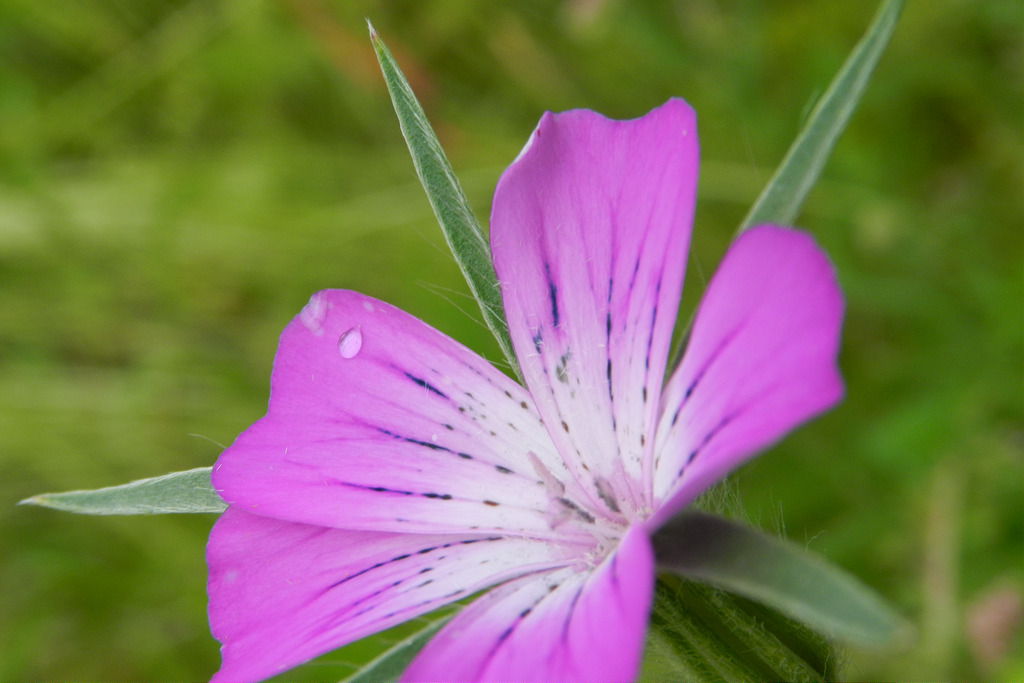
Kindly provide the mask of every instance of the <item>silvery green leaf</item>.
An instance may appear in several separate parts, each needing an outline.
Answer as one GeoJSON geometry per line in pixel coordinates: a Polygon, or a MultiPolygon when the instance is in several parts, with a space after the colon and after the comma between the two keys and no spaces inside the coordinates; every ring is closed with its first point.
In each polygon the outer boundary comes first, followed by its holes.
{"type": "Polygon", "coordinates": [[[381,69],[418,176],[441,227],[449,247],[482,311],[484,320],[494,335],[509,365],[515,372],[519,371],[505,321],[498,283],[491,260],[487,238],[420,104],[390,52],[371,26],[370,35],[381,69]]]}
{"type": "Polygon", "coordinates": [[[179,513],[220,513],[226,509],[225,503],[217,496],[210,483],[211,467],[206,467],[168,474],[101,489],[40,494],[24,500],[19,504],[35,505],[83,514],[102,515],[125,515],[179,513]]]}
{"type": "Polygon", "coordinates": [[[817,180],[830,153],[861,98],[872,73],[893,34],[904,0],[887,0],[878,11],[872,24],[845,63],[811,113],[805,125],[791,146],[782,162],[742,222],[740,230],[759,224],[768,223],[792,225],[802,204],[812,186],[817,180]]]}
{"type": "MultiPolygon", "coordinates": [[[[810,114],[806,123],[769,181],[741,223],[737,233],[757,224],[793,225],[804,200],[818,178],[834,146],[860,100],[872,73],[892,36],[902,8],[903,0],[886,0],[881,6],[869,28],[848,58],[810,114]]],[[[689,329],[689,323],[674,344],[670,357],[669,369],[677,367],[682,357],[689,329]]]]}
{"type": "Polygon", "coordinates": [[[655,533],[653,540],[659,568],[698,582],[703,582],[769,606],[832,637],[854,644],[872,646],[893,645],[909,636],[911,628],[896,612],[871,590],[850,575],[790,542],[768,536],[756,530],[708,513],[689,510],[675,517],[655,533]]]}

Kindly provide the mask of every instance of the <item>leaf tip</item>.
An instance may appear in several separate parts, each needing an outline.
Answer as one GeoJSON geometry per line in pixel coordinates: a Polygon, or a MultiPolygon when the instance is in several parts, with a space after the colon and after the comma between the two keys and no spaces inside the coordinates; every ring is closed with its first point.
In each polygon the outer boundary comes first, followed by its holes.
{"type": "Polygon", "coordinates": [[[377,42],[379,39],[378,35],[371,22],[369,18],[370,17],[366,17],[366,21],[369,32],[370,38],[372,42],[377,42]]]}
{"type": "Polygon", "coordinates": [[[17,505],[33,506],[59,510],[63,508],[58,502],[55,502],[53,498],[54,494],[46,493],[35,495],[17,502],[17,505]]]}

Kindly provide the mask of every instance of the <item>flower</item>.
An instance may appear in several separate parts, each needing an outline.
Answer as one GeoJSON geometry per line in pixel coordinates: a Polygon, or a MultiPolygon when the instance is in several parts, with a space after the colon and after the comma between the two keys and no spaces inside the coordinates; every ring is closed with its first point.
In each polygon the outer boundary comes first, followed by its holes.
{"type": "Polygon", "coordinates": [[[808,236],[787,228],[760,225],[741,234],[729,249],[698,307],[683,360],[664,381],[688,248],[697,176],[695,114],[682,100],[672,100],[640,119],[614,122],[587,110],[544,115],[525,148],[498,182],[491,217],[491,252],[525,389],[460,344],[392,306],[351,291],[319,291],[283,332],[274,364],[268,412],[218,458],[213,485],[230,506],[212,529],[208,550],[211,631],[222,644],[223,664],[214,680],[260,680],[354,640],[490,588],[440,630],[405,671],[404,680],[627,681],[637,674],[654,583],[653,531],[733,468],[797,424],[833,405],[843,393],[836,358],[843,303],[829,262],[808,236]]]}

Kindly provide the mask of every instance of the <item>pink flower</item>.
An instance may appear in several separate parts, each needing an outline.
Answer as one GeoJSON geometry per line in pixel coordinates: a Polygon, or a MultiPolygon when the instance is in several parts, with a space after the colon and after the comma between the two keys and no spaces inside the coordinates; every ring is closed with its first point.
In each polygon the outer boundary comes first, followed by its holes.
{"type": "Polygon", "coordinates": [[[830,264],[808,235],[765,225],[745,231],[731,246],[699,305],[683,362],[663,381],[682,283],[695,200],[698,151],[694,112],[675,99],[638,120],[614,122],[587,110],[544,115],[529,142],[498,183],[490,221],[493,259],[525,388],[455,341],[396,308],[352,291],[320,291],[284,330],[274,364],[268,412],[219,457],[212,482],[230,507],[214,526],[207,549],[211,630],[222,645],[223,663],[215,681],[261,680],[332,649],[489,588],[445,626],[415,659],[403,678],[418,681],[628,681],[638,670],[656,572],[650,534],[724,475],[791,428],[836,403],[843,391],[835,360],[843,305],[830,264]]]}

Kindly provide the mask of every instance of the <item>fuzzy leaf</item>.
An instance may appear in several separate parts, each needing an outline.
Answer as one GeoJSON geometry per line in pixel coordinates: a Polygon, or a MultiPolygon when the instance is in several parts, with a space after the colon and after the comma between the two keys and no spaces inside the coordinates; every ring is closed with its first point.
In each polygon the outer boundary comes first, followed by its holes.
{"type": "Polygon", "coordinates": [[[769,606],[835,638],[855,644],[870,646],[893,644],[909,635],[910,626],[872,591],[848,574],[794,544],[765,535],[758,531],[714,515],[688,510],[668,522],[654,536],[653,540],[659,568],[693,580],[710,584],[769,606]]]}
{"type": "Polygon", "coordinates": [[[505,321],[499,286],[490,257],[489,245],[483,229],[477,220],[456,176],[421,106],[404,76],[384,43],[370,25],[370,37],[417,173],[455,259],[480,307],[485,322],[494,335],[511,368],[519,372],[505,321]]]}
{"type": "Polygon", "coordinates": [[[708,585],[694,582],[666,573],[658,577],[647,642],[640,680],[645,683],[680,680],[696,683],[782,681],[835,682],[835,658],[827,641],[779,613],[752,602],[723,592],[708,585]]]}
{"type": "Polygon", "coordinates": [[[894,30],[903,4],[903,0],[887,0],[878,11],[873,22],[815,107],[775,173],[742,222],[740,231],[757,224],[769,223],[792,225],[806,196],[818,178],[831,151],[862,96],[870,77],[894,30]]]}
{"type": "Polygon", "coordinates": [[[206,467],[168,474],[101,489],[41,494],[24,500],[19,503],[42,506],[75,513],[97,515],[125,515],[179,513],[219,513],[225,511],[226,506],[213,489],[210,482],[211,467],[206,467]]]}

